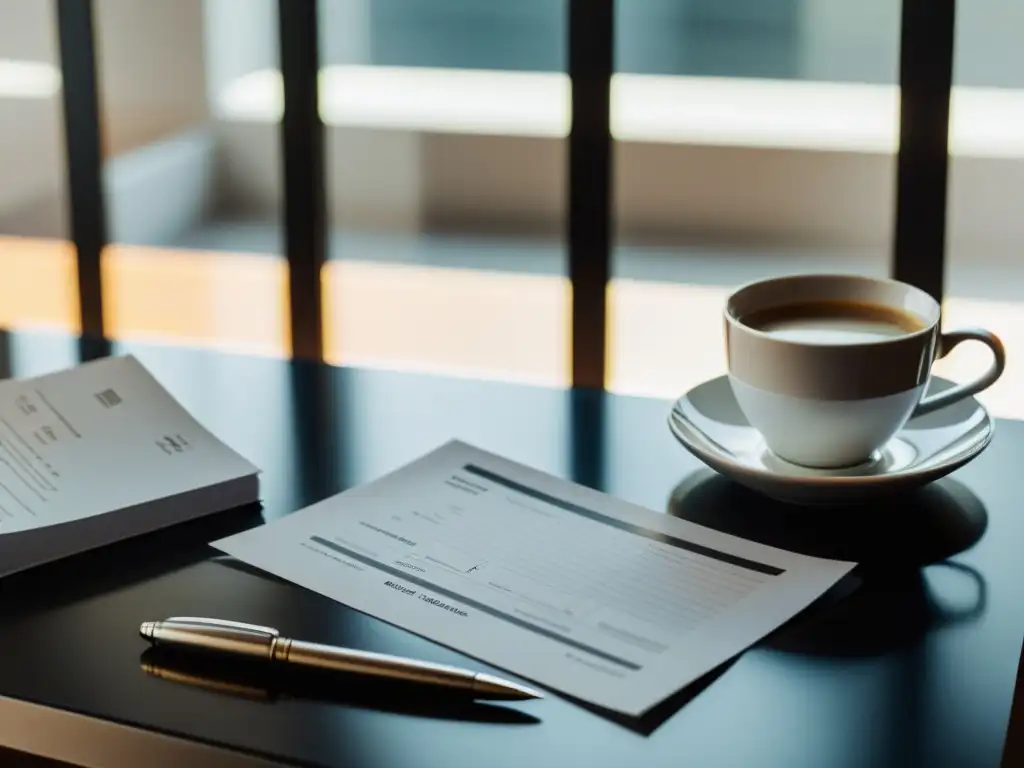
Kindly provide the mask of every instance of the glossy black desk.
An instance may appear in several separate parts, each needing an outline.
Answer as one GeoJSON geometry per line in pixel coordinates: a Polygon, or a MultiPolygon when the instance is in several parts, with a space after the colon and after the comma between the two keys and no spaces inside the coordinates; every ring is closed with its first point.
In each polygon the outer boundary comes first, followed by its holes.
{"type": "MultiPolygon", "coordinates": [[[[113,352],[134,352],[201,421],[263,468],[264,510],[240,510],[0,581],[0,704],[22,707],[17,718],[0,717],[0,742],[89,763],[120,743],[111,765],[156,764],[150,752],[134,752],[121,727],[99,740],[33,731],[30,702],[226,747],[215,764],[248,764],[257,756],[331,767],[621,766],[900,766],[997,766],[1003,751],[1024,632],[1024,516],[1021,477],[1024,424],[1001,421],[991,449],[955,476],[913,496],[857,510],[806,511],[770,503],[704,471],[671,437],[665,425],[666,402],[416,375],[348,370],[180,349],[115,344],[113,352]],[[775,544],[817,554],[849,557],[865,564],[818,604],[718,673],[638,723],[618,722],[556,697],[510,709],[480,706],[454,709],[411,699],[383,700],[353,686],[327,703],[307,699],[267,702],[152,679],[140,670],[139,622],[172,614],[210,614],[276,626],[295,636],[487,668],[356,612],[216,557],[204,541],[282,514],[401,465],[453,436],[638,503],[775,544]]],[[[16,335],[3,338],[9,372],[22,377],[76,362],[74,338],[16,335]]],[[[188,753],[187,764],[203,765],[198,753],[188,753]]]]}

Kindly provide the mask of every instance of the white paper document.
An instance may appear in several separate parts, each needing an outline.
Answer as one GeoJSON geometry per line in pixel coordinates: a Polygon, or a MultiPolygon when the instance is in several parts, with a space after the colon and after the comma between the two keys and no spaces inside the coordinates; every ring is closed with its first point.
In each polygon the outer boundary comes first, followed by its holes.
{"type": "Polygon", "coordinates": [[[75,368],[32,379],[0,381],[0,575],[199,516],[258,500],[258,469],[208,432],[131,356],[100,359],[75,368]]]}
{"type": "Polygon", "coordinates": [[[748,647],[811,603],[853,567],[853,563],[819,559],[775,549],[639,507],[453,441],[422,458],[374,482],[333,497],[267,525],[216,542],[214,546],[247,563],[401,627],[553,689],[618,712],[636,716],[748,647]]]}

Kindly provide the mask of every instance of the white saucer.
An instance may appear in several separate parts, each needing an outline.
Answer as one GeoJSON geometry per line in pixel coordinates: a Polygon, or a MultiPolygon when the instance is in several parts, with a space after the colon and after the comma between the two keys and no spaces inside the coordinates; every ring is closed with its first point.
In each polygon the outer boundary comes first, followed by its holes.
{"type": "MultiPolygon", "coordinates": [[[[928,483],[948,474],[976,457],[992,440],[994,423],[987,411],[975,398],[969,397],[951,406],[912,420],[870,461],[857,467],[834,470],[814,469],[795,465],[778,458],[768,450],[761,436],[748,422],[739,409],[726,376],[721,376],[697,386],[676,402],[669,417],[669,426],[676,438],[695,456],[712,468],[735,481],[778,500],[802,504],[833,504],[856,503],[878,495],[905,491],[928,483]]],[[[940,391],[952,386],[952,382],[933,377],[928,392],[940,391]]]]}

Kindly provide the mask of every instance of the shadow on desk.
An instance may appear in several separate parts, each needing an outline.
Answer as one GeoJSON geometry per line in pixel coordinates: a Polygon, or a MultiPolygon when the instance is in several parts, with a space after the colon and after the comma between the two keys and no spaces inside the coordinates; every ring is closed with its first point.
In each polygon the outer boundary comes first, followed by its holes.
{"type": "Polygon", "coordinates": [[[512,707],[474,700],[465,695],[417,685],[333,672],[271,665],[262,660],[232,658],[210,653],[191,653],[151,647],[141,655],[140,665],[147,674],[167,682],[230,697],[238,697],[269,705],[286,700],[299,700],[424,718],[513,725],[529,725],[541,722],[537,717],[512,707]]]}
{"type": "Polygon", "coordinates": [[[77,768],[71,764],[55,761],[50,759],[13,751],[0,746],[0,766],[7,768],[77,768]]]}
{"type": "Polygon", "coordinates": [[[702,470],[689,477],[670,494],[668,513],[699,524],[769,545],[813,556],[858,562],[858,567],[819,600],[766,639],[761,648],[825,657],[872,656],[916,643],[927,632],[943,626],[979,620],[986,610],[986,583],[980,572],[948,559],[974,545],[986,531],[989,516],[982,502],[966,486],[947,478],[905,495],[850,507],[808,508],[769,500],[713,472],[702,470]],[[972,584],[974,599],[967,607],[944,606],[931,593],[921,568],[931,565],[951,569],[972,584]]]}
{"type": "Polygon", "coordinates": [[[718,530],[769,545],[813,556],[858,562],[859,569],[873,572],[911,570],[943,561],[973,546],[983,536],[988,524],[988,514],[981,500],[962,483],[946,478],[909,493],[851,506],[806,507],[769,499],[710,470],[701,470],[689,476],[673,490],[668,503],[668,514],[718,530]]]}
{"type": "Polygon", "coordinates": [[[637,717],[621,714],[563,694],[563,697],[577,706],[642,736],[650,736],[662,725],[702,693],[725,673],[736,662],[736,657],[720,665],[666,699],[660,702],[641,716],[637,717]]]}
{"type": "Polygon", "coordinates": [[[149,580],[182,567],[208,559],[215,552],[207,543],[262,524],[262,504],[255,503],[170,527],[73,556],[0,579],[0,619],[8,620],[40,610],[51,610],[104,593],[112,589],[120,589],[149,580]]]}

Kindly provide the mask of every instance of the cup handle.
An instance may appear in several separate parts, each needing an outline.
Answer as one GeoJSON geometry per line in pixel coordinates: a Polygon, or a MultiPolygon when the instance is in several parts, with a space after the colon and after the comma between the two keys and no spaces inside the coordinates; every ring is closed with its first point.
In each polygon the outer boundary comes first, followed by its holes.
{"type": "Polygon", "coordinates": [[[975,394],[992,385],[1003,373],[1005,366],[1005,350],[1000,338],[985,329],[964,329],[940,335],[937,359],[944,357],[961,343],[970,340],[982,342],[990,348],[994,358],[993,362],[986,372],[975,380],[957,385],[944,391],[926,397],[921,400],[914,411],[912,417],[921,416],[952,404],[964,398],[975,394]]]}

